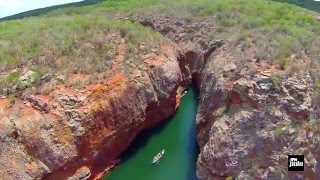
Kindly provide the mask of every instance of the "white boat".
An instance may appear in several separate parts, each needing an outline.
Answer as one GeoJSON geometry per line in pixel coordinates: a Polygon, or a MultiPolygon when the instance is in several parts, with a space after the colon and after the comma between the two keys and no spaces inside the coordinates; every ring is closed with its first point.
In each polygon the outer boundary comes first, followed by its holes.
{"type": "Polygon", "coordinates": [[[187,90],[186,90],[182,93],[181,97],[185,96],[187,92],[187,90]]]}
{"type": "Polygon", "coordinates": [[[151,164],[155,164],[155,163],[159,162],[159,161],[162,157],[165,152],[165,149],[164,149],[155,156],[153,158],[151,162],[151,164]]]}

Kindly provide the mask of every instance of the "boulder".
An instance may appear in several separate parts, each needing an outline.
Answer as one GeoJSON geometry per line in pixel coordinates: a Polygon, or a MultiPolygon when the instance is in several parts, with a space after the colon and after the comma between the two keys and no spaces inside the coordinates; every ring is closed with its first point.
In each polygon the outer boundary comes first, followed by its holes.
{"type": "Polygon", "coordinates": [[[33,85],[39,78],[39,73],[35,72],[31,70],[27,71],[24,75],[19,78],[18,83],[18,87],[16,88],[20,89],[24,89],[33,85]]]}

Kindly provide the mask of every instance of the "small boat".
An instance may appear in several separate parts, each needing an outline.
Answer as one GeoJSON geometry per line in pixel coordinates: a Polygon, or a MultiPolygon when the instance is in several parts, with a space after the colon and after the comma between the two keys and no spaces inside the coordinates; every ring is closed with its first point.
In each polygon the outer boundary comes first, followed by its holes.
{"type": "Polygon", "coordinates": [[[186,90],[182,93],[181,97],[185,96],[187,92],[187,90],[186,90]]]}
{"type": "Polygon", "coordinates": [[[162,157],[165,152],[165,149],[164,149],[155,156],[154,157],[151,162],[151,164],[155,164],[155,163],[159,162],[159,161],[162,157]]]}

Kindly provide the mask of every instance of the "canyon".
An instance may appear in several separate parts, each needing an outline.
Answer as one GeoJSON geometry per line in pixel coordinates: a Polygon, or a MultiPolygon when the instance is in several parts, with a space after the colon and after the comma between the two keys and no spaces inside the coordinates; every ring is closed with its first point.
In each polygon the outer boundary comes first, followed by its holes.
{"type": "MultiPolygon", "coordinates": [[[[128,19],[146,29],[159,32],[162,38],[149,50],[146,42],[133,45],[144,52],[137,51],[133,57],[134,61],[127,57],[126,48],[131,45],[128,41],[129,35],[121,31],[112,34],[113,42],[116,46],[116,53],[111,63],[102,67],[111,71],[110,75],[99,82],[95,79],[88,85],[79,88],[67,86],[56,79],[45,83],[52,89],[50,93],[44,94],[26,91],[12,101],[8,95],[3,95],[0,100],[0,176],[9,179],[98,179],[118,163],[119,156],[142,130],[151,127],[172,116],[178,108],[182,92],[193,82],[199,92],[199,106],[196,119],[197,141],[200,147],[200,152],[197,163],[197,179],[224,179],[228,178],[245,179],[320,179],[320,104],[317,83],[319,75],[318,60],[320,53],[317,49],[313,51],[304,49],[297,52],[289,52],[288,58],[294,62],[290,64],[273,63],[267,60],[269,51],[273,45],[270,39],[262,40],[270,43],[263,53],[258,47],[254,35],[248,35],[245,45],[233,40],[233,33],[227,38],[222,38],[217,32],[217,16],[189,19],[183,15],[166,16],[160,10],[140,12],[133,14],[118,13],[110,14],[111,18],[122,21],[128,19]],[[305,169],[301,172],[287,172],[287,154],[305,155],[305,169]],[[133,65],[127,65],[128,58],[133,65]]],[[[75,73],[71,76],[63,77],[69,81],[83,81],[91,76],[84,73],[75,73]]],[[[32,79],[32,71],[25,68],[23,82],[32,79]]],[[[319,47],[319,36],[310,43],[315,47],[319,47]]],[[[320,22],[315,22],[318,28],[320,22]]],[[[279,30],[276,34],[284,33],[279,30]]]]}

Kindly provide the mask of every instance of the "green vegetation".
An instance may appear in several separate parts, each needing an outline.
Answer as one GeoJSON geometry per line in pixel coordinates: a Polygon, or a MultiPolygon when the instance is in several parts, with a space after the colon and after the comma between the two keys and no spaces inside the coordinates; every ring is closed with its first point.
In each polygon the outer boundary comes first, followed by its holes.
{"type": "Polygon", "coordinates": [[[16,21],[2,22],[0,25],[0,40],[1,44],[0,57],[0,63],[6,66],[12,65],[16,65],[20,63],[28,62],[36,56],[42,56],[46,55],[45,59],[39,59],[35,60],[43,62],[42,66],[50,65],[52,60],[47,59],[49,54],[52,58],[71,55],[75,56],[79,56],[83,53],[87,53],[91,49],[99,53],[91,54],[90,58],[95,62],[101,60],[103,52],[115,50],[113,39],[107,39],[108,33],[115,33],[120,31],[126,34],[125,38],[132,43],[137,43],[145,39],[152,38],[157,34],[147,29],[142,28],[138,23],[133,23],[129,21],[122,21],[107,19],[102,16],[78,16],[80,15],[68,16],[63,15],[49,18],[29,18],[22,21],[18,20],[16,21]],[[80,47],[87,43],[87,47],[80,47]]]}
{"type": "Polygon", "coordinates": [[[105,0],[95,5],[85,6],[77,8],[72,7],[64,8],[49,12],[46,16],[73,15],[86,14],[91,13],[89,14],[96,13],[101,13],[126,12],[130,12],[130,13],[134,12],[138,9],[143,9],[147,7],[152,6],[158,5],[160,1],[154,0],[105,0]]]}
{"type": "Polygon", "coordinates": [[[15,82],[20,76],[20,72],[18,71],[13,71],[8,74],[6,79],[8,83],[15,82]]]}
{"type": "Polygon", "coordinates": [[[284,127],[286,126],[284,124],[280,124],[276,126],[274,131],[274,135],[277,137],[278,137],[284,134],[285,130],[284,127]]]}
{"type": "Polygon", "coordinates": [[[281,85],[282,78],[281,77],[279,74],[275,74],[271,76],[271,79],[274,85],[276,90],[281,91],[282,90],[281,85]]]}
{"type": "MultiPolygon", "coordinates": [[[[293,57],[296,59],[306,56],[306,52],[310,52],[310,54],[315,54],[319,52],[317,46],[313,46],[313,42],[320,41],[319,37],[320,33],[320,23],[315,20],[313,14],[306,10],[293,5],[263,0],[240,0],[236,1],[232,0],[215,0],[214,2],[209,0],[186,0],[182,1],[163,1],[159,4],[145,7],[143,10],[139,9],[133,11],[131,14],[153,15],[157,12],[169,16],[179,17],[195,22],[204,22],[214,19],[216,30],[207,32],[208,36],[217,39],[227,39],[232,42],[235,46],[241,46],[244,51],[254,46],[256,53],[255,57],[259,60],[265,60],[269,62],[279,64],[283,67],[291,63],[293,57]]],[[[245,63],[247,59],[241,59],[239,52],[235,52],[234,56],[237,57],[245,63]]]]}
{"type": "MultiPolygon", "coordinates": [[[[110,61],[114,59],[122,35],[125,40],[127,48],[126,51],[130,51],[131,48],[142,42],[148,45],[147,47],[152,48],[161,43],[160,36],[156,32],[143,28],[139,23],[128,21],[121,21],[113,19],[100,15],[88,15],[84,16],[78,15],[60,15],[62,16],[42,17],[36,17],[24,19],[23,21],[19,20],[4,22],[0,23],[0,65],[1,63],[0,72],[6,72],[19,67],[23,67],[36,72],[34,79],[36,80],[35,85],[39,84],[41,76],[46,75],[63,74],[67,76],[73,73],[79,73],[92,74],[105,72],[106,66],[110,66],[110,61]]],[[[8,88],[14,88],[17,83],[18,79],[22,75],[19,69],[13,71],[7,75],[0,75],[0,94],[11,93],[8,88]]],[[[145,51],[150,50],[146,47],[145,51]]]]}
{"type": "Polygon", "coordinates": [[[46,86],[42,88],[42,92],[41,93],[45,95],[49,95],[52,91],[53,93],[53,89],[49,87],[46,87],[46,86]]]}
{"type": "Polygon", "coordinates": [[[4,94],[2,90],[15,84],[22,72],[22,67],[29,69],[38,68],[39,79],[46,74],[62,74],[83,73],[88,74],[103,73],[112,62],[116,55],[118,46],[122,37],[126,40],[126,50],[124,66],[126,73],[128,68],[139,66],[138,56],[148,52],[159,44],[162,38],[159,34],[129,19],[134,16],[163,16],[184,19],[190,22],[202,22],[211,21],[215,27],[205,32],[207,36],[216,39],[224,39],[230,41],[235,50],[233,55],[245,64],[250,56],[244,55],[236,49],[246,51],[254,49],[256,59],[278,64],[284,67],[292,62],[292,60],[307,56],[313,59],[315,66],[319,67],[318,57],[314,55],[320,53],[316,42],[320,42],[320,23],[316,21],[309,11],[293,5],[265,0],[182,0],[175,1],[163,0],[108,0],[104,1],[90,0],[74,6],[65,5],[56,10],[47,9],[49,13],[45,13],[43,8],[38,14],[30,14],[40,16],[4,22],[0,23],[0,82],[0,94],[4,94]],[[129,17],[127,20],[116,20],[120,14],[129,17]],[[144,43],[145,49],[138,49],[140,43],[144,43]],[[14,73],[6,75],[10,72],[14,73]]]}

